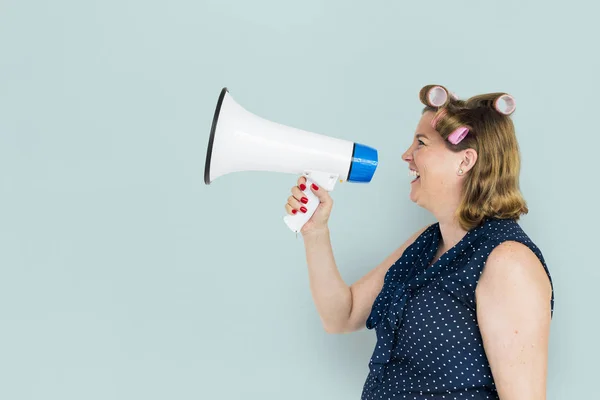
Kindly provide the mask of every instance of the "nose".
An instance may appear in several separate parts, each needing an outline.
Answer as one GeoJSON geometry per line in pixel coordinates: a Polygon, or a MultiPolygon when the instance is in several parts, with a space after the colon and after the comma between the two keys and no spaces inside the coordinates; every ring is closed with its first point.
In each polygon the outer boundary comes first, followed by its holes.
{"type": "Polygon", "coordinates": [[[411,162],[413,160],[412,151],[412,146],[413,148],[412,144],[402,155],[402,159],[407,162],[411,162]]]}

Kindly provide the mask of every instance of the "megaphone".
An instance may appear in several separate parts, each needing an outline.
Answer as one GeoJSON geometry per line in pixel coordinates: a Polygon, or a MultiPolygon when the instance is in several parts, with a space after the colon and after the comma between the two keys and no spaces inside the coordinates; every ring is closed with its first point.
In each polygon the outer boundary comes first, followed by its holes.
{"type": "Polygon", "coordinates": [[[296,174],[306,176],[307,188],[303,191],[309,200],[306,206],[307,212],[284,216],[284,221],[293,232],[298,232],[313,214],[319,204],[319,200],[310,189],[312,183],[328,191],[332,191],[337,181],[367,183],[371,181],[378,164],[378,150],[365,145],[287,126],[262,118],[249,112],[235,102],[226,87],[221,90],[215,110],[211,128],[205,162],[204,181],[207,186],[217,178],[229,173],[243,171],[269,171],[296,174]]]}

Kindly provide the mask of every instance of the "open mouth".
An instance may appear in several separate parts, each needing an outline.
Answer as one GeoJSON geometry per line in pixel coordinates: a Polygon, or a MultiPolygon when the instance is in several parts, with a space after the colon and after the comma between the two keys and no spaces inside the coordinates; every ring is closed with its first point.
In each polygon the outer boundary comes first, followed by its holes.
{"type": "Polygon", "coordinates": [[[409,175],[414,177],[414,178],[411,182],[411,184],[415,182],[419,179],[420,179],[420,174],[416,171],[411,169],[410,171],[409,169],[409,175]]]}

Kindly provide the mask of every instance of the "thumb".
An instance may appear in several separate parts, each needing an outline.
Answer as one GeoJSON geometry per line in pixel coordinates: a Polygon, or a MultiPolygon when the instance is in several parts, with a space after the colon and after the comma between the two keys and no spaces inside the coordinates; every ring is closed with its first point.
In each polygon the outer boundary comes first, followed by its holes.
{"type": "Polygon", "coordinates": [[[315,183],[313,183],[309,186],[311,190],[319,200],[321,203],[330,204],[332,200],[327,190],[324,189],[320,187],[315,183]]]}

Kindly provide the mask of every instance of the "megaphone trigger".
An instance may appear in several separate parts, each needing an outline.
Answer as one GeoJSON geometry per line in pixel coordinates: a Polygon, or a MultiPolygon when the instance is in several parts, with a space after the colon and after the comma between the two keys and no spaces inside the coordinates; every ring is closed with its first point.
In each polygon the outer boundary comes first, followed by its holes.
{"type": "MultiPolygon", "coordinates": [[[[318,186],[321,187],[327,191],[331,191],[333,190],[337,180],[339,178],[339,174],[333,173],[327,173],[319,171],[304,171],[302,175],[308,180],[312,181],[310,183],[314,183],[318,186]]],[[[307,187],[311,187],[308,184],[307,187]]]]}

